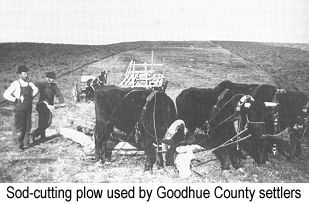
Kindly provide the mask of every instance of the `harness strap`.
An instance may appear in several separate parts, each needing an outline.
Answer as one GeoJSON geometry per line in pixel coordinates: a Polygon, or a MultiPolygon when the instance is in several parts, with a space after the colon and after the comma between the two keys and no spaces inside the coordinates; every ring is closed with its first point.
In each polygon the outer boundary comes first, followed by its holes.
{"type": "MultiPolygon", "coordinates": [[[[223,147],[228,146],[232,144],[237,143],[248,138],[252,136],[250,133],[248,136],[247,136],[243,138],[238,139],[239,138],[239,136],[249,130],[246,128],[231,138],[220,145],[214,148],[210,149],[202,149],[194,151],[194,153],[202,152],[207,151],[211,152],[223,147]],[[236,137],[237,139],[236,141],[233,141],[236,137]]],[[[201,143],[207,140],[202,140],[202,142],[200,142],[196,145],[202,144],[201,143]]]]}
{"type": "Polygon", "coordinates": [[[276,137],[280,138],[287,141],[290,141],[290,134],[288,128],[285,129],[278,133],[273,135],[269,134],[262,135],[262,138],[265,137],[269,136],[276,137]]]}
{"type": "Polygon", "coordinates": [[[211,149],[211,151],[214,151],[220,148],[228,146],[232,144],[238,143],[236,144],[240,143],[239,142],[244,140],[252,136],[251,134],[248,135],[235,141],[229,142],[231,143],[223,144],[221,145],[216,148],[211,149]]]}
{"type": "Polygon", "coordinates": [[[246,139],[252,136],[251,134],[248,135],[242,138],[241,138],[238,140],[233,141],[233,139],[239,137],[239,135],[240,135],[247,131],[248,130],[247,128],[243,130],[236,135],[220,145],[214,148],[210,149],[202,149],[194,151],[194,153],[203,152],[207,151],[212,152],[220,148],[224,147],[237,143],[246,139]]]}
{"type": "Polygon", "coordinates": [[[208,121],[209,123],[213,121],[215,117],[219,114],[228,103],[236,97],[240,96],[244,96],[244,94],[237,94],[235,95],[224,104],[216,113],[211,119],[212,120],[208,121]]]}
{"type": "Polygon", "coordinates": [[[238,113],[236,111],[235,113],[228,117],[222,121],[216,126],[212,129],[216,129],[222,125],[227,122],[233,122],[237,120],[238,119],[233,117],[237,117],[238,113]],[[233,119],[230,121],[228,120],[233,119]]]}
{"type": "Polygon", "coordinates": [[[155,113],[156,99],[156,95],[158,91],[153,91],[147,96],[146,101],[146,102],[142,110],[141,116],[139,121],[138,122],[140,121],[142,124],[144,128],[148,135],[149,135],[156,139],[157,145],[158,143],[156,132],[155,119],[155,113]],[[153,114],[153,119],[154,125],[155,135],[151,134],[146,127],[143,120],[146,109],[147,111],[147,106],[149,102],[150,102],[153,97],[155,97],[154,107],[153,114]]]}

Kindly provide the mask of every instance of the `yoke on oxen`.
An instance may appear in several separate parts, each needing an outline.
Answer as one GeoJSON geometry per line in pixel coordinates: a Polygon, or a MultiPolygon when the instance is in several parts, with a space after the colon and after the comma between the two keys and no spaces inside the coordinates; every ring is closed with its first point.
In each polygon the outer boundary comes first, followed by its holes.
{"type": "Polygon", "coordinates": [[[106,143],[114,127],[126,133],[127,137],[121,139],[140,149],[145,150],[146,159],[145,164],[145,170],[151,170],[156,160],[159,166],[163,166],[164,161],[158,150],[161,148],[162,139],[167,129],[176,118],[176,110],[173,101],[165,93],[141,88],[140,89],[122,88],[115,86],[105,86],[98,89],[95,93],[95,103],[96,123],[95,142],[96,158],[101,160],[103,164],[106,159],[110,159],[112,153],[106,147],[106,143]],[[136,132],[141,132],[141,137],[137,138],[134,136],[136,132]]]}

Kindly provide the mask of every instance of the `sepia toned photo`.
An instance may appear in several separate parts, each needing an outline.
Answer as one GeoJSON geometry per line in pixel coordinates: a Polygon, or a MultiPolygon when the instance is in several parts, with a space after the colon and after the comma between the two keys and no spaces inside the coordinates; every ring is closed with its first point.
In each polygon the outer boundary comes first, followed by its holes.
{"type": "MultiPolygon", "coordinates": [[[[34,0],[23,1],[11,0],[1,0],[0,8],[0,183],[309,183],[309,3],[305,0],[196,0],[154,0],[150,1],[136,0],[48,0],[44,1],[34,0]]],[[[300,191],[290,190],[290,198],[300,198],[300,191]]],[[[161,196],[167,190],[161,187],[161,196]]]]}

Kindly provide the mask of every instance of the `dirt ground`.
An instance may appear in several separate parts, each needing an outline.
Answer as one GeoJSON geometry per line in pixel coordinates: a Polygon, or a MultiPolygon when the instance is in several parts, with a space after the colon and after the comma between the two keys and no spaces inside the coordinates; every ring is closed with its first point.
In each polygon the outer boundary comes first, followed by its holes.
{"type": "MultiPolygon", "coordinates": [[[[284,182],[309,183],[309,138],[302,144],[303,152],[305,156],[304,160],[287,161],[282,157],[271,157],[270,162],[264,165],[258,166],[249,158],[243,161],[244,171],[221,171],[219,163],[212,154],[202,152],[195,155],[201,161],[210,161],[195,168],[202,176],[193,173],[190,178],[184,180],[179,178],[173,167],[158,170],[154,169],[153,174],[143,171],[145,157],[139,154],[123,155],[116,151],[112,158],[113,163],[102,165],[91,161],[93,154],[80,145],[56,133],[56,126],[75,128],[88,122],[94,122],[94,103],[85,103],[73,104],[71,90],[77,81],[81,87],[80,75],[98,75],[102,69],[108,72],[108,84],[119,84],[123,78],[130,59],[151,63],[151,53],[153,49],[155,63],[164,63],[163,73],[169,82],[167,94],[174,100],[183,89],[191,87],[214,87],[223,80],[228,80],[241,83],[265,83],[291,90],[301,90],[309,96],[309,53],[305,45],[294,45],[240,42],[138,42],[134,43],[126,43],[104,46],[71,46],[43,44],[0,44],[1,55],[4,48],[10,51],[1,62],[2,67],[0,82],[1,87],[8,85],[9,79],[14,79],[15,67],[21,63],[25,63],[31,70],[30,75],[34,81],[42,79],[46,70],[54,70],[59,77],[57,81],[65,97],[67,107],[57,109],[59,117],[49,129],[47,139],[36,142],[32,147],[22,152],[17,150],[17,136],[12,134],[13,114],[13,105],[5,102],[1,103],[0,112],[0,182],[145,182],[235,182],[284,182]]],[[[37,124],[37,114],[33,105],[33,129],[37,124]]]]}

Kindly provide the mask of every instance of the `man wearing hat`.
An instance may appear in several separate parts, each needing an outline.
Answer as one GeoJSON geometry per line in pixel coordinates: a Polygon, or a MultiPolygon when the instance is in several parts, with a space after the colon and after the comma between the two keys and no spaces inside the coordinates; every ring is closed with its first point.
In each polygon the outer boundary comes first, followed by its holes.
{"type": "Polygon", "coordinates": [[[29,139],[31,128],[32,101],[34,97],[38,92],[38,88],[29,80],[28,75],[28,68],[23,65],[18,67],[17,75],[19,75],[19,79],[11,83],[11,84],[5,91],[3,95],[4,98],[15,103],[14,115],[15,119],[15,128],[14,132],[20,135],[18,139],[19,143],[19,148],[22,150],[28,148],[29,143],[29,139]]]}
{"type": "Polygon", "coordinates": [[[55,95],[58,99],[60,104],[59,106],[63,106],[64,104],[64,99],[57,85],[54,81],[56,79],[56,75],[54,71],[50,72],[46,72],[46,81],[44,82],[40,82],[36,84],[39,90],[39,96],[40,94],[39,100],[36,106],[36,109],[38,113],[39,117],[38,128],[32,133],[32,137],[33,141],[34,141],[36,137],[41,136],[41,138],[45,138],[45,130],[51,125],[52,115],[51,111],[50,110],[54,105],[54,99],[55,95]]]}

